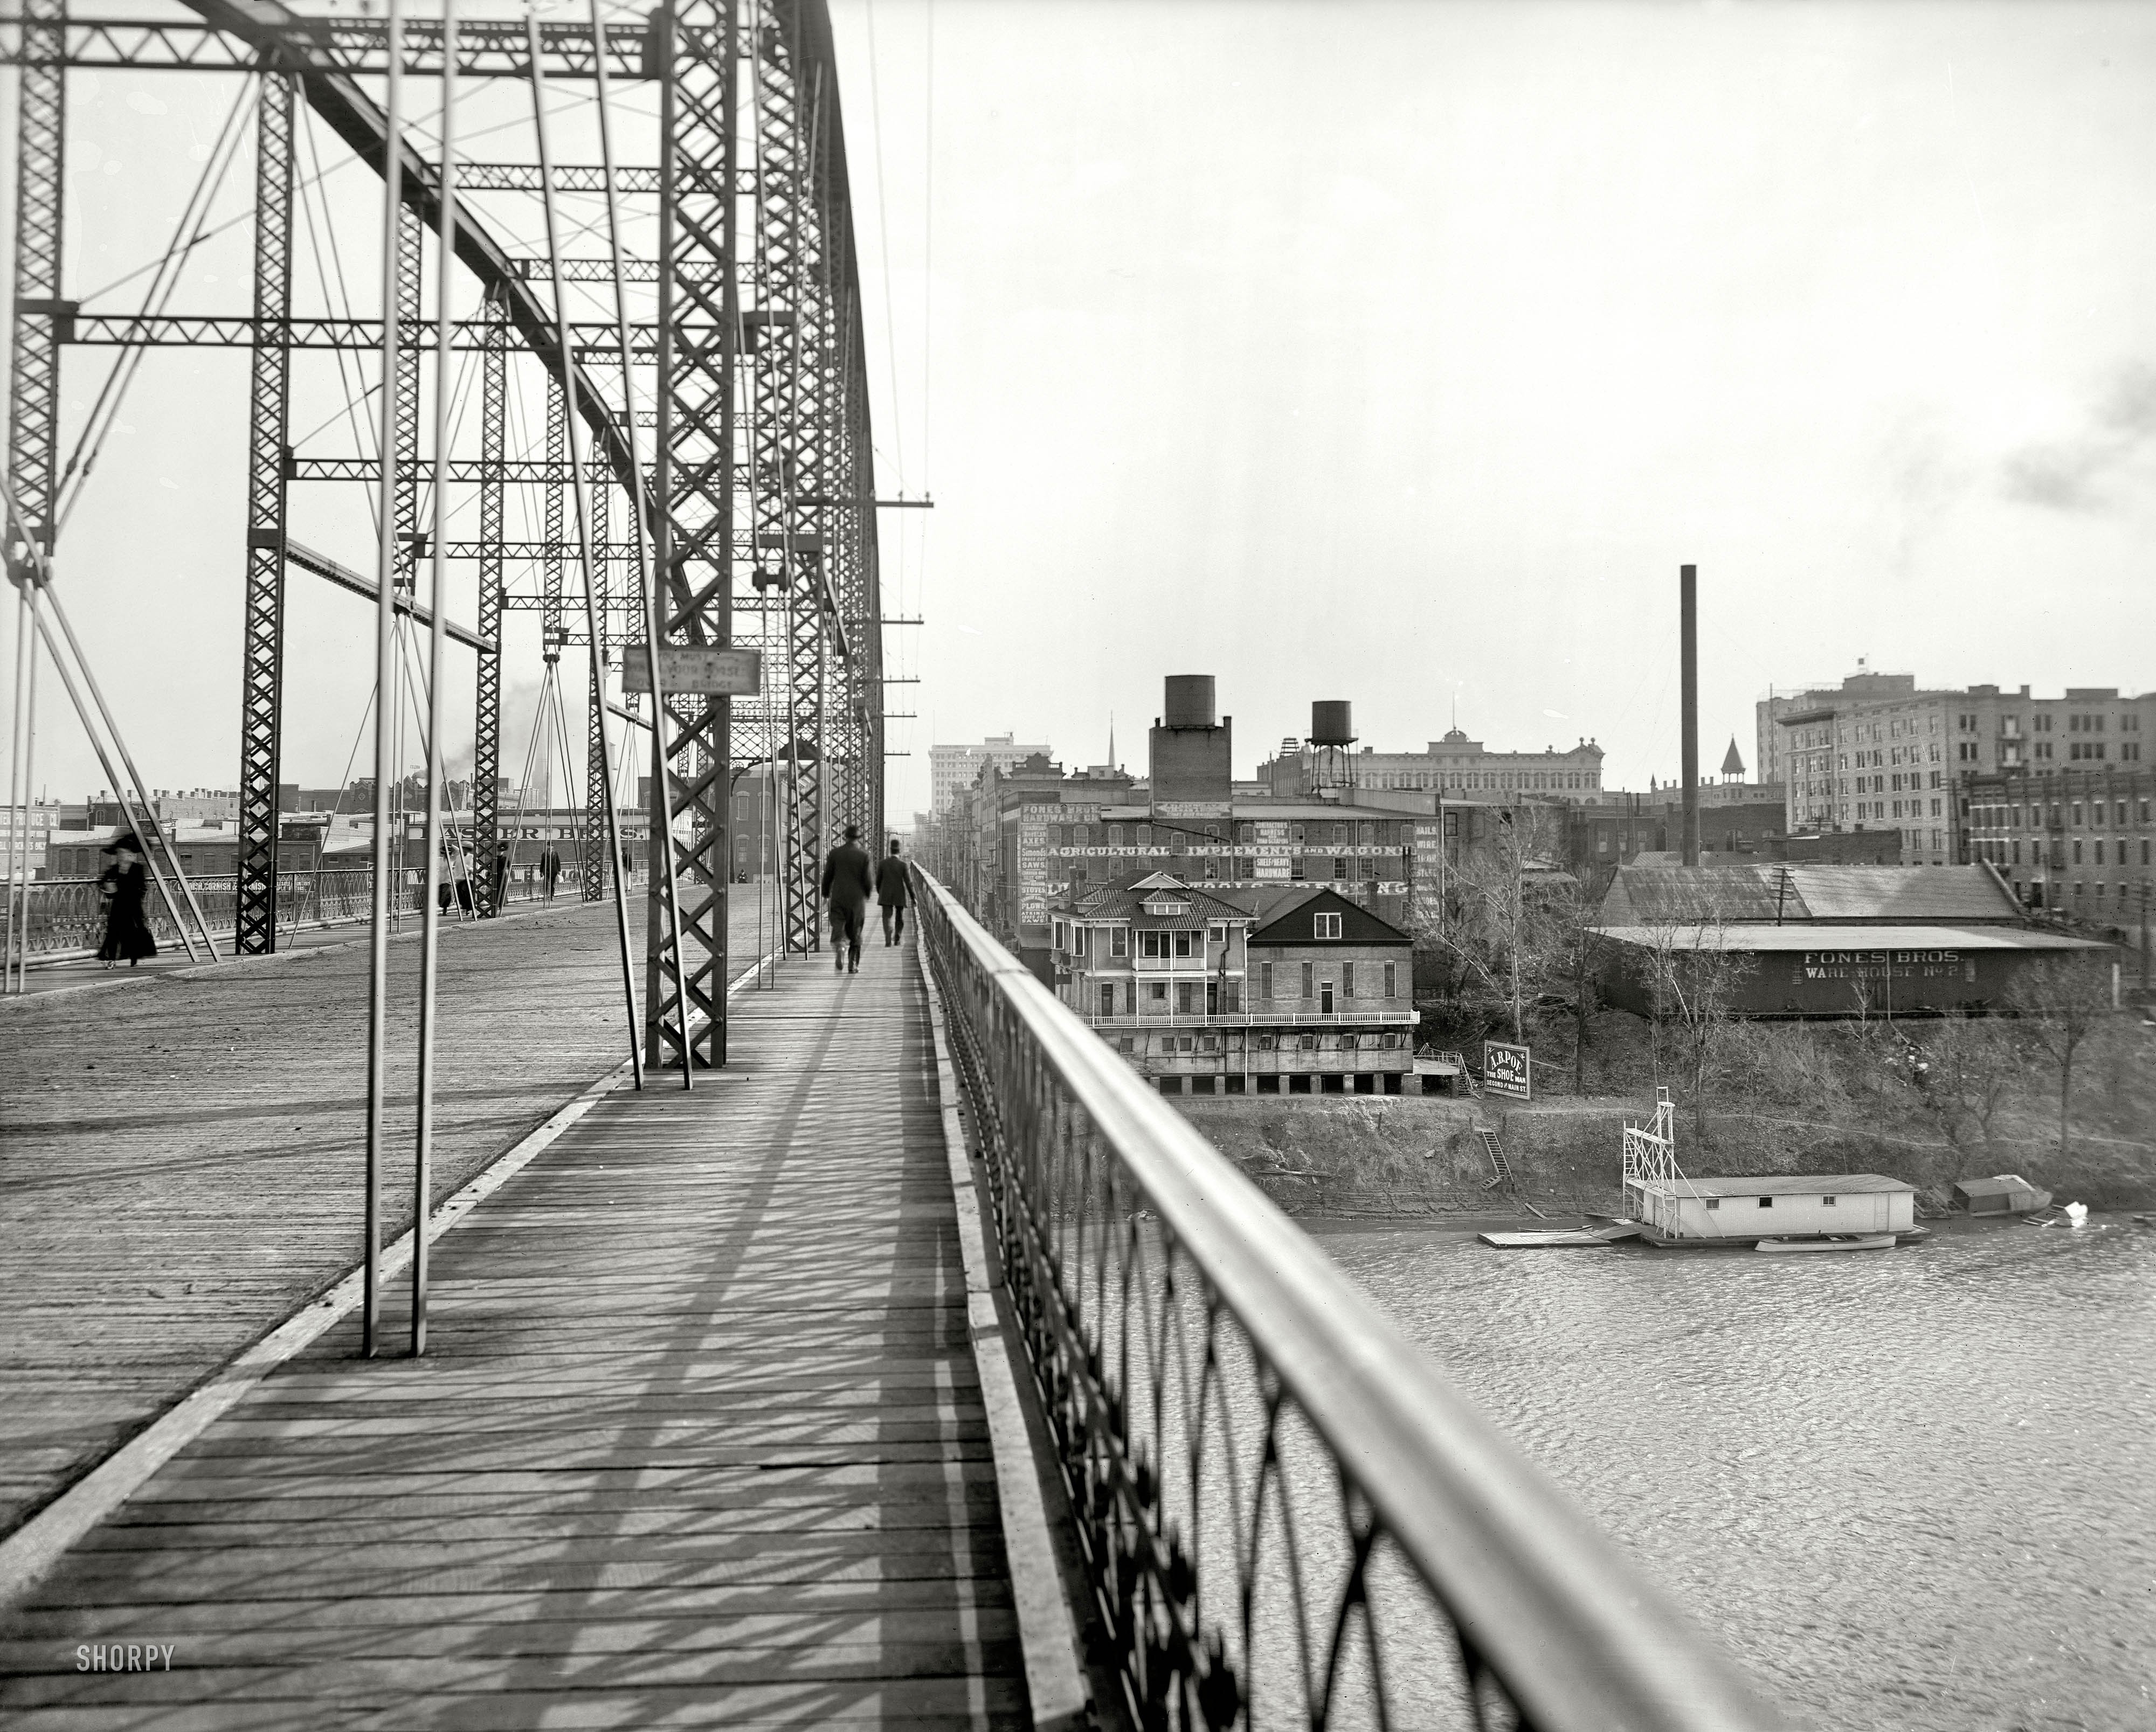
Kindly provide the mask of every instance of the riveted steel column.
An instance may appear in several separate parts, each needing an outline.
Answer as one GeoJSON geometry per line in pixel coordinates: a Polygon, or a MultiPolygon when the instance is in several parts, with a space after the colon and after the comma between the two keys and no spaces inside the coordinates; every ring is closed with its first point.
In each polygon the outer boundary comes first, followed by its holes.
{"type": "Polygon", "coordinates": [[[501,550],[504,532],[507,357],[510,333],[506,306],[499,295],[489,294],[485,305],[487,331],[481,382],[482,477],[480,494],[480,584],[477,633],[495,648],[478,653],[472,824],[475,906],[482,916],[497,915],[496,865],[502,847],[499,829],[498,787],[500,774],[501,658],[504,560],[501,550]]]}
{"type": "Polygon", "coordinates": [[[290,310],[290,256],[295,92],[290,79],[265,74],[258,110],[254,306],[256,327],[250,371],[247,541],[243,650],[243,702],[234,946],[238,954],[270,954],[277,945],[279,834],[290,380],[290,348],[283,331],[290,310]]]}

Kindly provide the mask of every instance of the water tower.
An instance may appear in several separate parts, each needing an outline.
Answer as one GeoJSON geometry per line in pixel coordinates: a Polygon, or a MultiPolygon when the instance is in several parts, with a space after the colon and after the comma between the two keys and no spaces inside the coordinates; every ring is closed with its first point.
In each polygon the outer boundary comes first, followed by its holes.
{"type": "Polygon", "coordinates": [[[1353,746],[1356,740],[1353,727],[1351,703],[1342,700],[1320,700],[1313,702],[1309,744],[1312,760],[1312,789],[1322,797],[1330,794],[1336,797],[1343,791],[1351,791],[1354,785],[1353,746]]]}

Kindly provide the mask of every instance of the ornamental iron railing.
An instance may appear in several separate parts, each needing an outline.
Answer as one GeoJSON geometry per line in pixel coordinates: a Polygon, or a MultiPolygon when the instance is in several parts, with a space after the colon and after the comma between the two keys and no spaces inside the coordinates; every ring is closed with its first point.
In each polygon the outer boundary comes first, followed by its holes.
{"type": "MultiPolygon", "coordinates": [[[[30,882],[24,955],[49,960],[95,952],[102,940],[109,904],[95,879],[37,879],[30,882]]],[[[277,899],[280,935],[367,920],[372,913],[372,871],[351,869],[280,873],[277,899]]],[[[234,878],[196,879],[193,886],[209,930],[222,938],[233,932],[238,894],[234,878]]],[[[168,906],[153,892],[145,901],[145,920],[162,947],[180,945],[179,929],[168,906]]],[[[534,869],[520,865],[504,883],[504,899],[509,902],[546,899],[546,886],[534,869]]],[[[392,914],[399,918],[417,914],[424,892],[418,872],[406,871],[403,883],[393,884],[392,914]]],[[[575,901],[578,891],[566,867],[555,890],[555,900],[575,901]]],[[[452,894],[449,910],[454,918],[471,917],[452,894]]]]}
{"type": "Polygon", "coordinates": [[[1534,1727],[1547,1732],[1739,1732],[1780,1724],[1741,1676],[1301,1232],[928,875],[916,871],[920,923],[988,1181],[1005,1278],[1055,1445],[1097,1614],[1133,1721],[1143,1728],[1534,1727]]]}

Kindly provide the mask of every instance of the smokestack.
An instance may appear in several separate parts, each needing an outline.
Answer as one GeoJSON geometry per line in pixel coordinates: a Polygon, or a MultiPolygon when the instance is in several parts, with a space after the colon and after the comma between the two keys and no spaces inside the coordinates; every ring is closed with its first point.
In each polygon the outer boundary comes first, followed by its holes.
{"type": "Polygon", "coordinates": [[[1698,780],[1697,620],[1697,567],[1688,563],[1681,566],[1681,672],[1682,810],[1681,864],[1695,868],[1701,863],[1698,780]]]}

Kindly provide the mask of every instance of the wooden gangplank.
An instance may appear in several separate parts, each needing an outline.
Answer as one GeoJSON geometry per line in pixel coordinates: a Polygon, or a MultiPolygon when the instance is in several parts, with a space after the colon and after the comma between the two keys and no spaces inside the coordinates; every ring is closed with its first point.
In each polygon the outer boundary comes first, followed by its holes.
{"type": "Polygon", "coordinates": [[[1024,1724],[1024,1692],[915,951],[871,945],[860,976],[835,976],[816,958],[779,969],[775,990],[737,997],[728,1067],[690,1093],[613,1094],[437,1244],[429,1356],[358,1361],[356,1329],[341,1325],[264,1381],[74,1550],[0,1629],[0,1720],[26,1729],[90,1727],[778,1725],[1024,1724]],[[80,1672],[80,1644],[171,1643],[171,1672],[80,1672]]]}

